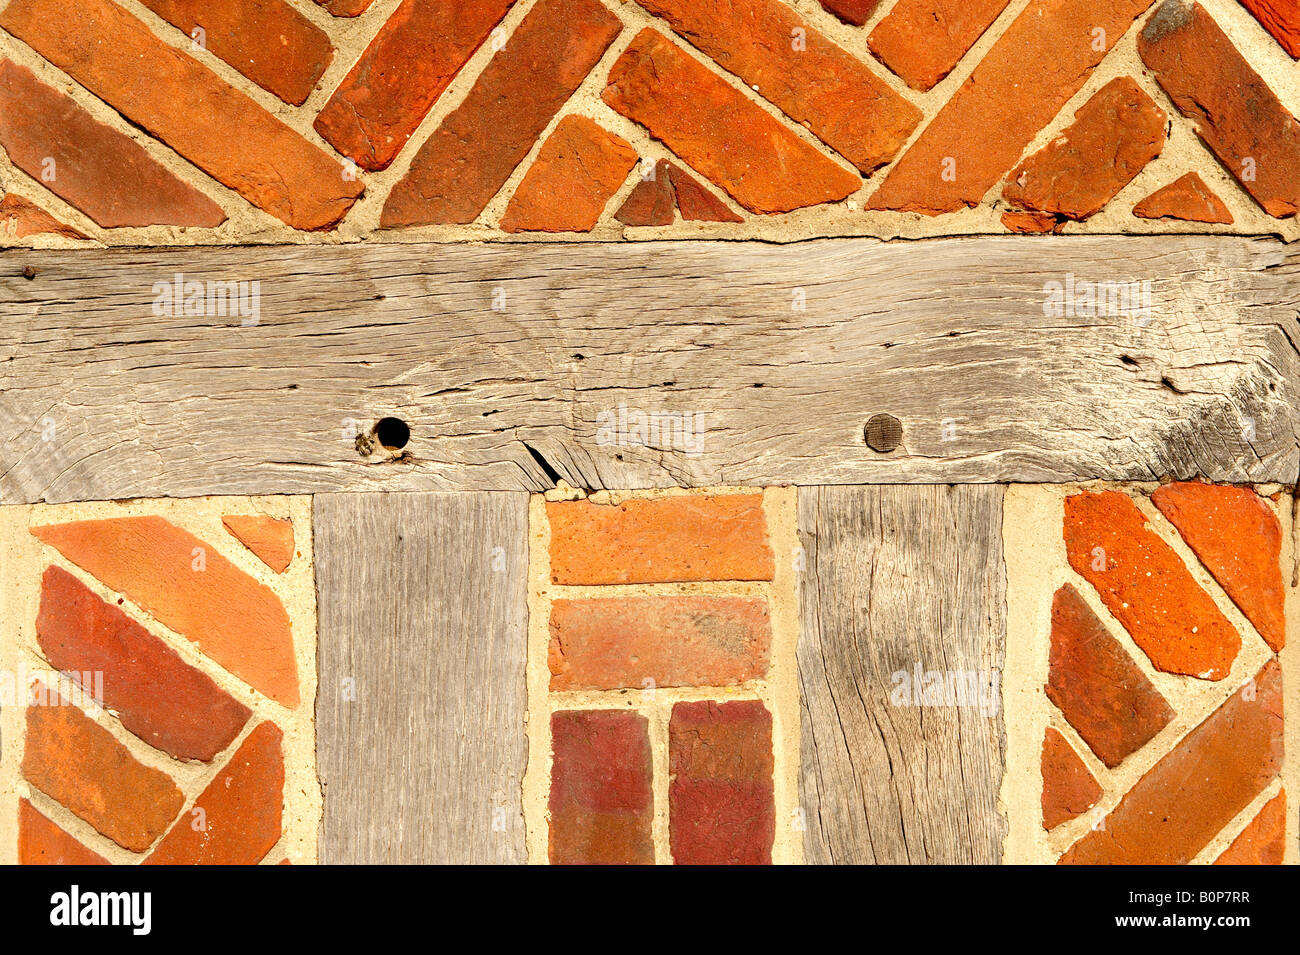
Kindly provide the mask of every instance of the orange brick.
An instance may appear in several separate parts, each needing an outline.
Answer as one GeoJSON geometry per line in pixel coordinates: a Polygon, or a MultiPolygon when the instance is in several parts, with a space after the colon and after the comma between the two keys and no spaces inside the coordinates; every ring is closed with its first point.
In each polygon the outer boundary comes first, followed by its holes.
{"type": "Polygon", "coordinates": [[[1045,733],[1041,756],[1041,768],[1043,787],[1041,802],[1044,829],[1050,830],[1064,822],[1076,817],[1097,803],[1102,794],[1101,787],[1082,761],[1059,731],[1049,727],[1045,733]]]}
{"type": "Polygon", "coordinates": [[[281,730],[271,722],[263,722],[252,731],[227,764],[196,800],[195,809],[182,816],[145,861],[147,865],[205,864],[210,865],[252,865],[257,863],[280,841],[284,796],[284,773],[281,730]]]}
{"type": "Polygon", "coordinates": [[[19,864],[27,865],[108,865],[107,860],[88,848],[34,808],[27,799],[20,799],[18,844],[19,864]]]}
{"type": "Polygon", "coordinates": [[[1064,535],[1070,565],[1095,587],[1109,610],[1125,627],[1158,670],[1212,680],[1226,678],[1242,643],[1239,634],[1184,566],[1177,554],[1154,532],[1131,499],[1118,491],[1076,493],[1066,499],[1064,535]]]}
{"type": "Polygon", "coordinates": [[[1246,488],[1185,482],[1162,486],[1152,494],[1152,500],[1178,530],[1187,543],[1273,650],[1280,650],[1285,645],[1284,589],[1281,571],[1282,529],[1277,517],[1253,490],[1246,488]]]}
{"type": "Polygon", "coordinates": [[[292,561],[294,554],[294,532],[292,522],[263,515],[223,515],[223,526],[270,568],[278,573],[283,573],[292,561]]]}
{"type": "Polygon", "coordinates": [[[1103,825],[1080,839],[1059,861],[1063,864],[1184,864],[1192,859],[1277,776],[1282,761],[1282,673],[1276,661],[1269,661],[1248,687],[1237,692],[1146,773],[1105,819],[1103,825]]]}
{"type": "Polygon", "coordinates": [[[254,204],[299,230],[329,229],[343,217],[364,188],[358,180],[346,178],[342,165],[189,56],[164,43],[139,20],[108,0],[12,0],[0,15],[0,26],[23,41],[136,124],[254,204]]]}
{"type": "Polygon", "coordinates": [[[546,503],[550,532],[551,580],[556,584],[577,585],[773,579],[774,564],[760,495],[686,495],[652,499],[628,499],[617,505],[604,505],[583,501],[546,503]]]}
{"type": "Polygon", "coordinates": [[[1266,804],[1231,844],[1215,861],[1214,865],[1282,865],[1284,860],[1286,841],[1286,795],[1284,789],[1266,804]]]}
{"type": "Polygon", "coordinates": [[[767,603],[759,598],[654,596],[620,598],[556,599],[551,606],[549,662],[552,690],[597,689],[654,686],[724,686],[760,678],[767,672],[771,643],[771,629],[767,603]]]}
{"type": "Polygon", "coordinates": [[[657,139],[752,212],[776,213],[843,199],[861,187],[861,179],[818,151],[708,68],[653,29],[642,30],[612,67],[602,98],[612,108],[647,128],[657,139]]]}
{"type": "Polygon", "coordinates": [[[625,181],[637,161],[637,154],[626,141],[608,132],[586,117],[571,115],[563,118],[543,144],[535,160],[512,197],[500,224],[503,231],[587,232],[595,225],[609,199],[625,181]]]}
{"type": "Polygon", "coordinates": [[[1190,172],[1147,196],[1134,207],[1133,214],[1141,218],[1154,219],[1166,218],[1187,221],[1210,223],[1230,224],[1235,220],[1224,202],[1204,182],[1196,172],[1190,172]]]}
{"type": "Polygon", "coordinates": [[[892,169],[869,201],[872,209],[907,211],[936,215],[978,205],[988,191],[1009,171],[1035,136],[1082,86],[1108,51],[1149,6],[1152,0],[1117,0],[1099,5],[1093,0],[1032,0],[996,42],[964,83],[892,169]],[[1101,50],[1093,48],[1096,29],[1105,31],[1101,50]]]}
{"type": "Polygon", "coordinates": [[[205,48],[252,81],[288,103],[300,105],[309,97],[333,57],[333,50],[327,34],[283,0],[225,0],[217,4],[205,0],[140,0],[143,4],[193,38],[196,28],[202,28],[205,48]]]}
{"type": "Polygon", "coordinates": [[[944,79],[1009,4],[1009,0],[900,0],[872,31],[868,39],[870,51],[913,89],[928,91],[944,79]]]}
{"type": "Polygon", "coordinates": [[[336,17],[355,17],[366,11],[375,0],[314,0],[336,17]]]}
{"type": "Polygon", "coordinates": [[[165,625],[191,640],[208,656],[264,694],[290,708],[300,699],[289,616],[275,593],[231,564],[213,547],[160,517],[145,516],[75,522],[31,528],[31,533],[113,589],[124,594],[165,625]]]}
{"type": "Polygon", "coordinates": [[[179,812],[185,802],[182,793],[165,773],[142,765],[112,735],[50,689],[45,692],[45,704],[28,706],[26,713],[27,732],[21,773],[26,780],[118,844],[134,852],[145,852],[179,812]]]}
{"type": "Polygon", "coordinates": [[[6,193],[0,200],[0,235],[7,235],[16,238],[42,234],[53,234],[74,239],[86,239],[84,234],[56,219],[47,212],[23,197],[12,193],[6,193]]]}
{"type": "Polygon", "coordinates": [[[513,4],[514,0],[462,0],[453,4],[440,0],[405,0],[386,21],[319,114],[314,126],[324,139],[363,168],[375,170],[385,169],[402,149],[439,96],[513,4]]]}
{"type": "Polygon", "coordinates": [[[1300,4],[1293,0],[1240,0],[1243,4],[1260,23],[1294,59],[1300,59],[1300,4]]]}
{"type": "Polygon", "coordinates": [[[889,87],[861,61],[834,44],[780,0],[636,0],[644,9],[667,20],[676,32],[760,94],[868,174],[892,160],[921,119],[921,111],[889,87]]]}

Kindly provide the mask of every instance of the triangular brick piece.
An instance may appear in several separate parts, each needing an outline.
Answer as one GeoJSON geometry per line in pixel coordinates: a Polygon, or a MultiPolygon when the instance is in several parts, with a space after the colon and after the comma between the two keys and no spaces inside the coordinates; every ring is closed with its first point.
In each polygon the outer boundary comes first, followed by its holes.
{"type": "Polygon", "coordinates": [[[83,239],[87,238],[83,233],[61,222],[32,202],[17,194],[6,193],[0,201],[0,234],[8,234],[14,238],[24,238],[28,236],[40,234],[54,234],[74,239],[83,239]]]}
{"type": "Polygon", "coordinates": [[[675,198],[669,171],[669,163],[665,160],[658,160],[655,164],[652,178],[641,178],[614,216],[617,220],[629,226],[660,226],[673,224],[675,218],[674,214],[675,198]]]}
{"type": "Polygon", "coordinates": [[[1048,696],[1102,762],[1112,768],[1152,739],[1173,718],[1173,710],[1072,586],[1067,583],[1058,590],[1053,601],[1048,696]]]}
{"type": "Polygon", "coordinates": [[[87,847],[33,807],[27,799],[21,799],[19,806],[19,826],[18,841],[19,863],[23,865],[108,865],[107,860],[87,847]]]}
{"type": "Polygon", "coordinates": [[[283,573],[292,561],[294,554],[294,534],[292,521],[278,519],[265,515],[223,515],[222,522],[224,527],[269,567],[277,573],[283,573]]]}
{"type": "Polygon", "coordinates": [[[1137,204],[1133,210],[1135,216],[1150,219],[1168,219],[1217,224],[1231,224],[1234,220],[1231,213],[1221,199],[1208,187],[1196,172],[1190,172],[1153,192],[1137,204]]]}
{"type": "Polygon", "coordinates": [[[676,165],[669,164],[671,181],[675,192],[678,208],[683,218],[688,221],[743,222],[743,218],[735,213],[722,202],[710,193],[695,179],[676,165]]]}
{"type": "Polygon", "coordinates": [[[1193,551],[1274,651],[1280,650],[1285,643],[1284,590],[1280,566],[1282,529],[1276,516],[1252,489],[1181,481],[1160,487],[1152,495],[1152,501],[1177,529],[1193,551]]]}
{"type": "Polygon", "coordinates": [[[1043,827],[1048,830],[1079,815],[1096,804],[1102,794],[1102,788],[1062,734],[1050,726],[1045,733],[1041,758],[1043,827]]]}
{"type": "Polygon", "coordinates": [[[1047,145],[1029,157],[1009,177],[1003,195],[1013,206],[1082,221],[1097,213],[1159,153],[1164,145],[1167,116],[1130,77],[1120,77],[1105,85],[1076,112],[1074,122],[1047,145]]]}
{"type": "Polygon", "coordinates": [[[1060,217],[1047,213],[1032,212],[1017,210],[1010,210],[1002,214],[1001,219],[1002,224],[1011,232],[1022,234],[1043,234],[1050,233],[1059,234],[1067,221],[1060,217]]]}
{"type": "Polygon", "coordinates": [[[1281,790],[1279,794],[1267,803],[1225,851],[1215,861],[1214,865],[1282,865],[1285,852],[1286,806],[1285,790],[1281,790]]]}

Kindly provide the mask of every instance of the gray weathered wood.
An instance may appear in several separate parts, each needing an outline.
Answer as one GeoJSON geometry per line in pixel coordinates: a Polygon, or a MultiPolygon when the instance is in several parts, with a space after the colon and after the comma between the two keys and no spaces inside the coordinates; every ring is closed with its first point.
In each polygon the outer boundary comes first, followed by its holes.
{"type": "Polygon", "coordinates": [[[589,488],[719,484],[1049,481],[1203,476],[1222,481],[1295,480],[1300,460],[1299,252],[1272,240],[1208,236],[1163,237],[992,237],[897,243],[839,239],[780,246],[717,242],[614,244],[383,245],[64,252],[13,250],[0,254],[0,502],[20,502],[225,493],[311,493],[334,490],[540,489],[559,478],[589,488]],[[260,324],[242,328],[238,317],[154,316],[152,285],[179,272],[192,280],[261,281],[260,324]],[[1153,316],[1044,317],[1044,283],[1072,274],[1083,281],[1153,281],[1153,316]],[[701,414],[701,454],[685,454],[679,437],[653,447],[603,442],[598,414],[634,409],[701,414]],[[353,429],[390,413],[410,422],[414,436],[402,455],[359,453],[353,429]],[[905,427],[901,447],[885,455],[866,448],[862,426],[875,413],[892,413],[905,427]]]}
{"type": "MultiPolygon", "coordinates": [[[[1005,751],[1000,688],[1005,636],[1005,572],[1002,558],[1000,486],[922,486],[800,488],[799,531],[806,558],[798,661],[802,716],[801,801],[806,814],[805,854],[809,863],[998,863],[1005,826],[997,808],[1005,751]],[[893,696],[907,685],[895,674],[915,675],[918,666],[922,673],[971,674],[992,706],[915,706],[916,695],[893,696]]],[[[957,697],[957,701],[976,705],[982,697],[957,697]]]]}
{"type": "Polygon", "coordinates": [[[314,500],[314,524],[319,623],[317,722],[318,771],[326,794],[319,850],[322,863],[513,863],[526,861],[521,791],[526,755],[525,714],[527,495],[520,493],[418,494],[402,495],[324,494],[314,500]]]}

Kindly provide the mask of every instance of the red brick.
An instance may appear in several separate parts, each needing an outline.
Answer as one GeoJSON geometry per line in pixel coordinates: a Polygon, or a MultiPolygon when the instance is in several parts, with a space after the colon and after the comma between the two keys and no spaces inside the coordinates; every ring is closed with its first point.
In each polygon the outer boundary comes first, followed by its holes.
{"type": "Polygon", "coordinates": [[[822,7],[842,21],[857,26],[863,26],[879,6],[880,0],[819,0],[822,7]]]}
{"type": "Polygon", "coordinates": [[[678,207],[683,219],[689,221],[732,222],[744,222],[743,218],[710,193],[699,182],[677,166],[670,164],[670,174],[678,207]]]}
{"type": "Polygon", "coordinates": [[[1102,795],[1102,788],[1062,734],[1050,726],[1045,733],[1041,757],[1041,770],[1043,785],[1041,801],[1044,829],[1049,830],[1079,815],[1095,805],[1102,795]]]}
{"type": "Polygon", "coordinates": [[[1293,216],[1300,208],[1300,125],[1202,7],[1182,0],[1166,0],[1142,31],[1137,44],[1141,58],[1182,113],[1193,121],[1198,135],[1258,203],[1274,218],[1293,216]]]}
{"type": "Polygon", "coordinates": [[[1237,692],[1148,771],[1105,819],[1101,827],[1080,839],[1060,860],[1062,864],[1186,864],[1261,793],[1280,771],[1283,749],[1282,688],[1281,670],[1276,661],[1270,661],[1247,687],[1237,692]]]}
{"type": "Polygon", "coordinates": [[[69,573],[51,565],[43,576],[40,608],[36,623],[37,640],[44,658],[58,670],[69,674],[102,673],[103,704],[115,713],[123,726],[137,737],[179,759],[208,761],[232,742],[252,713],[217,686],[208,676],[184,663],[176,652],[113,605],[107,604],[69,573]]]}
{"type": "Polygon", "coordinates": [[[12,0],[0,15],[0,27],[22,40],[130,120],[255,205],[297,229],[329,229],[343,217],[364,188],[359,181],[346,179],[342,165],[186,54],[166,44],[137,19],[108,0],[12,0]]]}
{"type": "Polygon", "coordinates": [[[22,767],[23,778],[122,847],[138,853],[147,850],[181,810],[185,798],[168,775],[139,763],[112,735],[50,689],[45,691],[42,705],[30,705],[25,712],[27,729],[22,767]]]}
{"type": "Polygon", "coordinates": [[[1278,518],[1255,492],[1248,488],[1191,483],[1173,483],[1155,490],[1151,499],[1178,530],[1193,551],[1274,651],[1280,650],[1285,643],[1284,590],[1280,566],[1282,529],[1278,518]]]}
{"type": "Polygon", "coordinates": [[[675,198],[673,184],[670,177],[670,164],[665,160],[659,160],[655,163],[653,175],[649,178],[641,178],[615,214],[617,220],[629,226],[662,226],[674,223],[675,198]]]}
{"type": "Polygon", "coordinates": [[[867,175],[893,159],[922,118],[920,110],[889,87],[862,62],[831,42],[781,0],[636,0],[643,8],[667,20],[676,32],[852,162],[867,175]]]}
{"type": "Polygon", "coordinates": [[[710,701],[674,704],[669,726],[670,790],[670,840],[673,859],[678,864],[770,864],[775,825],[771,715],[759,700],[718,703],[710,701]]]}
{"type": "Polygon", "coordinates": [[[281,730],[272,722],[263,722],[252,731],[226,765],[197,799],[192,810],[183,815],[145,861],[146,865],[251,865],[259,863],[281,838],[282,828],[284,773],[281,730]]]}
{"type": "Polygon", "coordinates": [[[291,104],[300,105],[309,97],[333,57],[333,50],[327,34],[283,0],[227,0],[219,4],[205,0],[140,0],[143,4],[192,38],[196,27],[202,27],[205,48],[253,82],[291,104]]]}
{"type": "Polygon", "coordinates": [[[546,503],[550,529],[551,581],[563,585],[587,585],[699,581],[772,580],[775,567],[760,495],[687,495],[648,499],[628,499],[614,506],[583,501],[546,503]]]}
{"type": "Polygon", "coordinates": [[[1235,220],[1226,205],[1204,182],[1196,172],[1189,172],[1178,179],[1158,189],[1139,202],[1133,209],[1134,216],[1150,219],[1172,219],[1208,223],[1230,224],[1235,220]]]}
{"type": "Polygon", "coordinates": [[[160,517],[144,516],[75,522],[31,528],[31,533],[116,591],[124,594],[170,629],[193,641],[205,654],[256,689],[285,706],[295,707],[300,699],[289,616],[274,592],[228,562],[216,549],[160,517]]]}
{"type": "Polygon", "coordinates": [[[1099,211],[1160,153],[1164,143],[1167,116],[1130,77],[1120,77],[1106,84],[1076,112],[1074,121],[1051,142],[1022,162],[1009,178],[1002,195],[1017,207],[1078,221],[1087,219],[1099,211]]]}
{"type": "Polygon", "coordinates": [[[1011,232],[1022,234],[1045,234],[1050,233],[1059,234],[1064,227],[1065,221],[1051,214],[1011,210],[1002,214],[1001,219],[1002,224],[1011,232]]]}
{"type": "Polygon", "coordinates": [[[0,126],[0,142],[14,164],[103,227],[167,225],[215,228],[227,219],[225,213],[214,201],[180,180],[149,156],[145,149],[125,135],[100,122],[63,93],[37,80],[32,72],[8,59],[0,62],[0,110],[5,120],[0,126]],[[43,178],[48,158],[53,160],[54,179],[43,178]]]}
{"type": "Polygon", "coordinates": [[[1284,789],[1266,804],[1231,844],[1215,861],[1214,865],[1282,865],[1284,860],[1286,840],[1286,799],[1284,789]]]}
{"type": "Polygon", "coordinates": [[[767,604],[760,598],[697,596],[655,596],[651,597],[556,599],[551,606],[549,662],[552,690],[643,687],[649,679],[657,686],[724,686],[762,677],[768,668],[771,640],[771,628],[767,604]]]}
{"type": "Polygon", "coordinates": [[[503,231],[587,232],[596,224],[609,199],[623,184],[637,161],[637,153],[626,141],[608,132],[586,117],[572,115],[562,118],[546,141],[512,197],[500,224],[503,231]]]}
{"type": "Polygon", "coordinates": [[[1154,738],[1174,717],[1173,710],[1071,585],[1065,584],[1056,592],[1053,602],[1047,695],[1094,752],[1109,767],[1115,767],[1154,738]]]}
{"type": "Polygon", "coordinates": [[[1300,59],[1300,5],[1294,0],[1241,0],[1242,3],[1261,24],[1293,58],[1300,59]]]}
{"type": "Polygon", "coordinates": [[[652,830],[653,808],[651,755],[646,717],[631,712],[596,710],[554,712],[551,719],[553,759],[549,800],[549,861],[554,864],[653,864],[654,858],[652,830]]]}
{"type": "Polygon", "coordinates": [[[812,147],[721,77],[652,28],[641,31],[612,67],[602,98],[609,106],[645,127],[697,171],[706,176],[751,212],[776,213],[843,199],[861,187],[861,179],[812,147]]]}
{"type": "Polygon", "coordinates": [[[1241,646],[1241,637],[1204,590],[1198,585],[1171,547],[1159,537],[1127,495],[1114,491],[1084,492],[1066,498],[1064,534],[1070,565],[1096,588],[1107,608],[1119,620],[1158,670],[1212,680],[1225,678],[1241,646]],[[1094,562],[1102,564],[1104,569],[1094,569],[1094,562]]]}
{"type": "Polygon", "coordinates": [[[222,521],[225,528],[276,573],[283,573],[291,563],[294,556],[294,532],[292,521],[278,519],[265,515],[224,515],[222,521]]]}
{"type": "Polygon", "coordinates": [[[0,235],[12,238],[22,238],[33,235],[46,234],[53,234],[73,239],[86,239],[85,234],[61,222],[35,204],[21,196],[11,193],[5,193],[0,199],[0,235]]]}
{"type": "Polygon", "coordinates": [[[20,865],[108,865],[107,860],[84,845],[34,808],[27,799],[20,799],[19,808],[18,854],[20,865]]]}
{"type": "Polygon", "coordinates": [[[355,17],[366,11],[375,0],[314,0],[320,5],[330,12],[334,17],[355,17]]]}
{"type": "Polygon", "coordinates": [[[928,91],[945,78],[1008,5],[1009,0],[900,0],[870,34],[868,44],[872,53],[915,90],[928,91]]]}
{"type": "Polygon", "coordinates": [[[471,223],[500,189],[553,118],[585,78],[620,31],[622,21],[596,0],[540,0],[519,24],[504,48],[493,57],[465,98],[418,151],[406,176],[393,187],[380,219],[383,228],[440,223],[471,223]]]}
{"type": "Polygon", "coordinates": [[[320,113],[313,125],[324,139],[363,168],[377,170],[386,168],[402,149],[440,95],[513,4],[514,0],[468,0],[451,4],[441,0],[405,0],[387,20],[320,113]]]}
{"type": "Polygon", "coordinates": [[[1093,0],[1033,0],[998,39],[974,71],[893,168],[869,202],[872,209],[899,210],[935,215],[978,205],[989,190],[1006,174],[1035,136],[1083,86],[1099,62],[1152,0],[1117,0],[1099,5],[1093,0]],[[1104,50],[1093,49],[1093,29],[1105,30],[1104,50]],[[952,181],[944,180],[945,159],[954,161],[952,181]]]}

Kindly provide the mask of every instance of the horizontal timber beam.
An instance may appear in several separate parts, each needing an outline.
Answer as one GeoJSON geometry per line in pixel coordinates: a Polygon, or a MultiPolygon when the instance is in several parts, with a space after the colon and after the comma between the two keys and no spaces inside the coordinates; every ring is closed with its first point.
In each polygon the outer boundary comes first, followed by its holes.
{"type": "Polygon", "coordinates": [[[909,242],[823,240],[785,245],[715,242],[308,246],[74,251],[10,250],[0,254],[0,500],[7,503],[139,497],[384,490],[540,490],[560,480],[585,488],[772,484],[959,483],[1206,476],[1217,481],[1295,481],[1300,462],[1300,252],[1275,240],[1218,236],[989,238],[909,242]],[[177,273],[202,284],[201,311],[216,311],[218,282],[247,282],[244,315],[191,314],[166,302],[177,273]],[[1140,298],[1115,298],[1119,314],[1091,316],[1086,283],[1150,283],[1150,311],[1140,298]],[[864,424],[879,413],[902,423],[901,444],[883,453],[865,444],[864,424]],[[409,423],[412,437],[399,453],[369,438],[374,421],[388,415],[409,423]],[[690,416],[658,419],[658,434],[637,431],[638,412],[690,416]]]}

